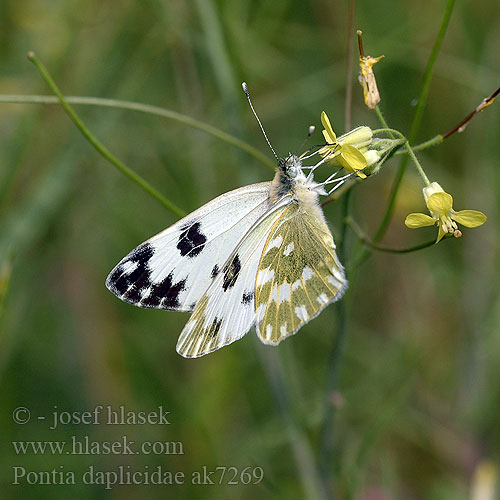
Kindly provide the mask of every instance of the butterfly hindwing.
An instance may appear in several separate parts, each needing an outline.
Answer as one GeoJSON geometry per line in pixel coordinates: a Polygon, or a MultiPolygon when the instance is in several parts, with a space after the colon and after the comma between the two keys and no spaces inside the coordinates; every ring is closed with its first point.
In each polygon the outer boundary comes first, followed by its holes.
{"type": "Polygon", "coordinates": [[[289,203],[289,198],[282,200],[272,207],[248,232],[242,239],[206,292],[201,298],[181,334],[177,344],[177,351],[185,357],[197,357],[211,352],[237,340],[247,333],[250,328],[255,324],[255,278],[263,249],[272,226],[281,215],[289,203]]]}
{"type": "Polygon", "coordinates": [[[269,197],[270,183],[261,183],[243,187],[221,195],[139,246],[122,259],[109,275],[106,282],[106,287],[121,299],[137,306],[182,311],[191,311],[214,279],[218,275],[227,259],[242,237],[270,207],[269,197]]]}
{"type": "Polygon", "coordinates": [[[262,342],[275,345],[288,336],[293,334],[308,321],[318,315],[325,306],[341,297],[347,286],[343,269],[335,253],[335,245],[330,231],[325,223],[320,207],[305,207],[295,202],[289,206],[275,223],[264,246],[256,278],[256,316],[257,332],[262,342]]]}

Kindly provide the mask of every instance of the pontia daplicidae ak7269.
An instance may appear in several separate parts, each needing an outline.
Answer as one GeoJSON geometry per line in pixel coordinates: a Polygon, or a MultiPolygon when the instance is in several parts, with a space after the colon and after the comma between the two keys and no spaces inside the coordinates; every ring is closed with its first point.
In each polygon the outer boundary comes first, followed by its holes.
{"type": "Polygon", "coordinates": [[[198,357],[216,350],[241,338],[255,325],[258,337],[265,344],[276,345],[297,331],[329,304],[341,298],[347,286],[344,270],[336,255],[335,244],[319,203],[319,195],[328,195],[352,174],[337,177],[338,171],[321,183],[314,182],[313,173],[327,158],[310,167],[302,166],[302,158],[292,154],[280,159],[275,153],[253,108],[246,84],[242,83],[245,93],[267,141],[278,162],[274,181],[245,186],[221,195],[140,245],[121,260],[108,276],[106,285],[119,299],[140,307],[193,312],[177,342],[177,352],[185,357],[198,357]]]}

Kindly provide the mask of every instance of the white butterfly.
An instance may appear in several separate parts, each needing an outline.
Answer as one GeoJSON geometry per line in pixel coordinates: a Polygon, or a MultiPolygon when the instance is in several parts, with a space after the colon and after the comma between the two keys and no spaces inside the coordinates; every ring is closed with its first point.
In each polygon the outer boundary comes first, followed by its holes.
{"type": "Polygon", "coordinates": [[[302,167],[301,158],[291,155],[279,161],[274,181],[246,186],[221,195],[142,244],[121,260],[108,276],[106,285],[117,297],[136,306],[179,311],[192,311],[192,315],[180,335],[177,345],[177,352],[185,357],[198,357],[216,350],[239,339],[255,325],[260,340],[266,344],[276,345],[317,315],[328,304],[341,298],[347,286],[343,269],[336,255],[334,241],[326,223],[318,199],[320,194],[326,195],[325,186],[335,182],[334,190],[351,175],[337,178],[335,173],[319,185],[313,180],[313,172],[325,159],[312,167],[302,167]],[[306,177],[304,168],[312,169],[306,177]]]}

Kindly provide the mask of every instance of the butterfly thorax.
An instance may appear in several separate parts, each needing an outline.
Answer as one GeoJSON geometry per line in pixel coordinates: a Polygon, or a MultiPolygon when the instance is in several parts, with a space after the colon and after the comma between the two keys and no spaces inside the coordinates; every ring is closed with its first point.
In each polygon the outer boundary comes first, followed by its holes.
{"type": "Polygon", "coordinates": [[[270,197],[273,204],[285,196],[291,196],[292,202],[297,203],[305,209],[310,209],[313,207],[319,207],[318,198],[318,192],[316,191],[317,183],[311,178],[307,178],[303,173],[301,160],[295,155],[290,155],[287,157],[279,160],[275,176],[272,182],[270,197]]]}

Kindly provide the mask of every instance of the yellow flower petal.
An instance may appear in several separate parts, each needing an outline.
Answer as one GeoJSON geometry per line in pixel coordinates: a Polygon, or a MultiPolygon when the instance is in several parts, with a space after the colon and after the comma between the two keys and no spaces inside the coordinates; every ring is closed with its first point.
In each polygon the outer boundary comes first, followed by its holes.
{"type": "Polygon", "coordinates": [[[429,197],[427,201],[427,205],[430,211],[438,215],[444,215],[450,212],[452,208],[453,200],[452,196],[445,192],[438,192],[433,194],[429,197]]]}
{"type": "Polygon", "coordinates": [[[337,142],[342,145],[351,145],[360,148],[369,145],[372,140],[373,134],[372,130],[366,126],[360,126],[348,132],[337,139],[337,142]]]}
{"type": "Polygon", "coordinates": [[[336,142],[336,135],[331,125],[328,117],[324,110],[321,114],[321,121],[325,129],[323,132],[323,134],[327,142],[332,144],[336,142]]]}
{"type": "Polygon", "coordinates": [[[439,225],[438,236],[436,242],[435,241],[436,245],[446,234],[452,234],[450,233],[446,233],[444,230],[442,225],[440,223],[439,225]]]}
{"type": "Polygon", "coordinates": [[[366,167],[367,163],[366,159],[362,153],[356,148],[348,145],[344,145],[341,149],[341,157],[348,163],[352,170],[360,170],[366,167]]]}
{"type": "Polygon", "coordinates": [[[451,214],[451,218],[460,224],[470,228],[476,227],[480,226],[485,223],[487,218],[485,214],[479,211],[471,210],[462,210],[451,214]]]}
{"type": "Polygon", "coordinates": [[[340,155],[339,160],[342,166],[349,172],[355,172],[358,177],[362,178],[366,178],[366,176],[361,170],[367,166],[367,161],[363,154],[355,147],[345,145],[340,150],[340,155]]]}
{"type": "Polygon", "coordinates": [[[333,144],[335,143],[334,139],[333,142],[329,134],[326,130],[322,130],[322,132],[326,142],[329,144],[333,144]]]}
{"type": "Polygon", "coordinates": [[[411,213],[406,217],[405,221],[405,225],[409,228],[417,228],[434,225],[436,222],[436,220],[429,216],[425,214],[421,213],[411,213]]]}

